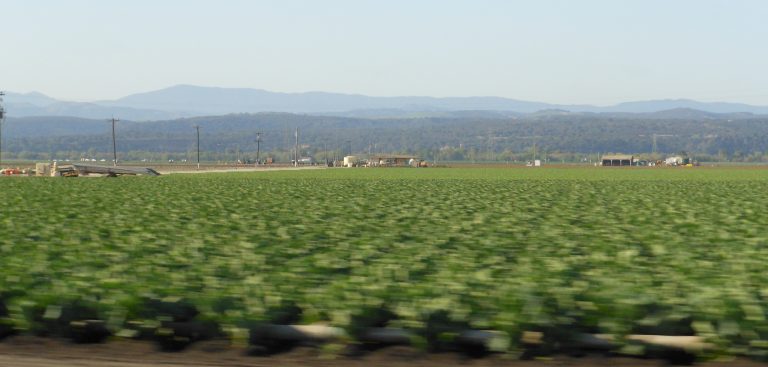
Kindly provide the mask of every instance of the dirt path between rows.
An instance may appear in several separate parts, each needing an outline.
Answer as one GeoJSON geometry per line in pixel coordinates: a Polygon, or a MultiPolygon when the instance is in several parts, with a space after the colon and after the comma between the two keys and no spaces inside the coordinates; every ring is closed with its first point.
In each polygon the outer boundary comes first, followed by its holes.
{"type": "MultiPolygon", "coordinates": [[[[427,354],[409,347],[391,347],[372,352],[360,357],[332,357],[316,348],[304,347],[285,353],[266,357],[250,356],[244,348],[231,347],[226,341],[201,342],[180,353],[159,352],[151,342],[116,340],[101,344],[74,344],[61,340],[23,336],[19,336],[0,341],[0,366],[7,367],[178,367],[186,366],[199,367],[223,366],[227,367],[306,366],[329,367],[333,366],[348,367],[357,366],[364,367],[383,366],[406,367],[470,366],[479,367],[504,366],[517,367],[588,366],[647,367],[668,365],[663,361],[597,356],[579,358],[560,356],[540,360],[522,361],[506,356],[494,355],[478,359],[472,359],[455,353],[427,354]]],[[[746,360],[727,361],[702,363],[703,367],[725,367],[736,366],[754,367],[766,365],[746,360]]]]}
{"type": "Polygon", "coordinates": [[[156,171],[163,175],[176,174],[189,174],[212,173],[224,173],[247,172],[269,172],[284,171],[307,170],[313,170],[326,169],[329,167],[323,166],[302,166],[298,167],[282,166],[261,166],[257,167],[225,167],[213,168],[207,167],[200,170],[193,169],[169,170],[161,167],[156,169],[156,171]]]}

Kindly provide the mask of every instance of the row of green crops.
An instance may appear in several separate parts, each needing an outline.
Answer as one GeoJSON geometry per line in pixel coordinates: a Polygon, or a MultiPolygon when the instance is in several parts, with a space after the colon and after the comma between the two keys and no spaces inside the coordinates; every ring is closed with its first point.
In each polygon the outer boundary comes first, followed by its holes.
{"type": "Polygon", "coordinates": [[[292,301],[302,310],[298,323],[323,321],[352,330],[361,314],[384,307],[397,316],[387,325],[423,331],[429,316],[446,312],[450,319],[477,329],[496,329],[517,335],[523,330],[702,335],[728,352],[763,355],[768,349],[768,210],[768,171],[700,169],[342,169],[284,172],[78,179],[46,178],[0,178],[0,299],[7,309],[0,319],[20,330],[36,330],[46,318],[70,304],[87,304],[90,314],[80,317],[102,319],[114,334],[138,323],[155,324],[161,312],[147,310],[152,300],[174,297],[186,300],[200,312],[199,319],[213,321],[227,330],[255,321],[272,319],[271,312],[292,301]]]}

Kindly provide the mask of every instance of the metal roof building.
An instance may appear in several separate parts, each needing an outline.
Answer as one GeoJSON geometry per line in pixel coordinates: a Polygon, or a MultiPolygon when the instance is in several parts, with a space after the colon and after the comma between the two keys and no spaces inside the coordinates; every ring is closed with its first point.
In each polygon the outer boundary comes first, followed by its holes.
{"type": "Polygon", "coordinates": [[[604,155],[602,158],[602,166],[631,166],[634,159],[633,155],[618,154],[613,155],[604,155]]]}

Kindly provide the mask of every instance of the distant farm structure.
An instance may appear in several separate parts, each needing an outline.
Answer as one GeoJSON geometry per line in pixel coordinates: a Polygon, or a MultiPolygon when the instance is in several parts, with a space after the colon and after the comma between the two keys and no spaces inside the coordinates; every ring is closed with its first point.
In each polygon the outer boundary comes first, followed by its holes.
{"type": "Polygon", "coordinates": [[[397,155],[377,154],[375,155],[371,155],[368,160],[368,164],[372,166],[412,166],[418,157],[411,155],[397,155]]]}
{"type": "Polygon", "coordinates": [[[634,159],[634,155],[618,154],[613,155],[604,155],[602,158],[602,166],[632,166],[634,159]]]}
{"type": "Polygon", "coordinates": [[[607,154],[602,156],[599,165],[607,167],[636,166],[683,166],[688,167],[697,166],[698,162],[683,153],[683,155],[679,155],[671,156],[665,159],[651,160],[642,159],[633,155],[625,154],[607,154]]]}
{"type": "Polygon", "coordinates": [[[426,162],[418,157],[413,155],[397,154],[374,154],[365,158],[351,155],[344,157],[342,165],[344,167],[427,167],[426,162]]]}

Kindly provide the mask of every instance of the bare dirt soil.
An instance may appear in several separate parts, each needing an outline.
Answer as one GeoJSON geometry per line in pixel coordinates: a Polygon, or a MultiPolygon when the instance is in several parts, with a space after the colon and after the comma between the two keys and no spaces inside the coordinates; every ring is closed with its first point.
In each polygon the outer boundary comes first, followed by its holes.
{"type": "MultiPolygon", "coordinates": [[[[228,367],[263,366],[338,366],[342,367],[361,366],[398,366],[407,367],[468,366],[482,367],[501,366],[519,367],[586,366],[648,367],[669,365],[665,361],[601,356],[571,357],[563,356],[525,361],[502,355],[493,355],[476,359],[453,353],[428,354],[409,347],[390,347],[371,352],[358,357],[332,357],[332,353],[325,353],[319,348],[301,347],[285,353],[265,357],[249,355],[246,349],[231,346],[227,341],[209,341],[195,344],[183,352],[161,352],[150,342],[123,340],[115,340],[100,344],[77,344],[55,339],[24,336],[10,337],[0,342],[0,366],[17,367],[97,367],[173,367],[190,366],[201,367],[224,366],[228,367]]],[[[744,360],[708,362],[699,365],[706,367],[746,366],[751,367],[766,366],[760,363],[744,360]]]]}
{"type": "Polygon", "coordinates": [[[297,167],[289,166],[262,166],[256,167],[248,165],[250,166],[234,166],[230,167],[226,166],[204,167],[198,170],[193,167],[186,166],[169,168],[170,167],[160,167],[154,168],[160,173],[165,175],[170,174],[174,174],[211,173],[238,172],[267,172],[293,170],[305,170],[326,169],[326,166],[301,166],[297,167]]]}

